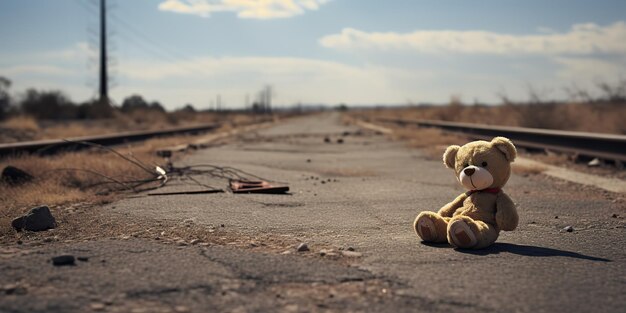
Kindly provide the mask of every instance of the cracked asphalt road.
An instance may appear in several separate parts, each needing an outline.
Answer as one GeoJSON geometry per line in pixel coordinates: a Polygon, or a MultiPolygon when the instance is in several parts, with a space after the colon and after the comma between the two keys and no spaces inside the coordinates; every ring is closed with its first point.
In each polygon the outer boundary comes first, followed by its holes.
{"type": "Polygon", "coordinates": [[[5,286],[0,296],[0,312],[81,312],[91,310],[113,312],[206,312],[326,311],[403,312],[621,312],[626,305],[626,209],[622,196],[540,176],[513,176],[505,189],[518,205],[520,225],[516,232],[502,232],[497,244],[488,249],[477,251],[455,250],[445,245],[427,245],[420,243],[411,228],[413,220],[420,210],[436,210],[463,191],[449,171],[437,160],[430,160],[418,150],[410,149],[385,137],[342,125],[337,114],[327,114],[289,120],[268,129],[240,136],[227,144],[199,151],[185,158],[180,164],[208,163],[236,167],[272,180],[289,182],[292,195],[247,195],[221,194],[130,198],[108,205],[104,211],[134,219],[179,222],[192,220],[199,227],[221,225],[241,236],[252,237],[260,234],[289,243],[308,242],[312,252],[284,254],[225,246],[177,246],[148,239],[102,239],[76,243],[54,243],[21,250],[0,259],[0,286],[5,286]],[[76,266],[54,267],[46,260],[62,252],[90,258],[86,263],[78,261],[76,266]],[[318,256],[321,249],[337,249],[351,247],[364,256],[355,258],[331,258],[318,256]],[[563,232],[563,227],[574,226],[574,232],[563,232]]]}

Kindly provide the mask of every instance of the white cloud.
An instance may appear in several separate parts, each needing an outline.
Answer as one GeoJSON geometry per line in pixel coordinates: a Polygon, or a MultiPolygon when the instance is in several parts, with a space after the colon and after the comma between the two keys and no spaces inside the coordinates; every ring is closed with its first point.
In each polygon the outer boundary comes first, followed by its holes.
{"type": "Polygon", "coordinates": [[[241,18],[264,19],[283,18],[287,18],[302,14],[309,10],[317,10],[322,5],[331,0],[165,0],[159,4],[158,8],[162,11],[168,11],[177,13],[197,15],[203,17],[209,17],[212,13],[221,12],[235,12],[241,18]]]}
{"type": "Polygon", "coordinates": [[[121,75],[128,80],[127,85],[143,85],[164,86],[154,97],[163,98],[165,102],[171,98],[174,103],[181,102],[180,98],[189,97],[188,102],[205,104],[217,94],[221,94],[224,101],[236,106],[242,106],[245,94],[249,93],[252,99],[260,88],[266,84],[270,84],[276,88],[276,104],[292,104],[300,101],[308,103],[336,103],[340,102],[359,103],[369,103],[395,101],[400,102],[413,95],[406,95],[397,88],[393,81],[398,74],[383,67],[365,66],[352,66],[340,63],[313,59],[281,57],[225,57],[221,58],[203,57],[187,62],[165,63],[142,60],[127,61],[125,67],[119,70],[121,75]]]}
{"type": "Polygon", "coordinates": [[[366,32],[351,28],[345,28],[338,34],[334,34],[323,37],[319,41],[322,46],[339,50],[356,51],[367,50],[390,51],[401,50],[424,53],[498,54],[502,55],[513,54],[572,55],[585,55],[597,53],[615,54],[626,53],[626,23],[620,21],[604,27],[591,23],[574,25],[568,32],[560,33],[545,33],[533,35],[512,35],[478,30],[464,31],[443,30],[425,31],[417,31],[410,33],[380,32],[366,32]]]}

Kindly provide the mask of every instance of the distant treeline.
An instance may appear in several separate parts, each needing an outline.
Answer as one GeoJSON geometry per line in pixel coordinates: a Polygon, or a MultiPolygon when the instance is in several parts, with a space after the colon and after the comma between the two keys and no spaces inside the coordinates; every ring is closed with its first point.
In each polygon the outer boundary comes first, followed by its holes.
{"type": "MultiPolygon", "coordinates": [[[[38,119],[55,120],[88,119],[111,117],[116,110],[125,113],[136,111],[148,111],[165,113],[166,111],[162,105],[157,101],[148,102],[141,95],[132,95],[124,99],[119,107],[112,106],[104,102],[104,104],[97,100],[92,100],[80,103],[74,102],[61,91],[55,90],[47,91],[37,90],[32,88],[27,90],[24,94],[15,99],[10,95],[9,90],[12,82],[8,79],[0,76],[0,119],[4,119],[10,116],[19,115],[29,115],[38,119]]],[[[188,104],[177,111],[191,112],[195,112],[194,106],[188,104]]]]}

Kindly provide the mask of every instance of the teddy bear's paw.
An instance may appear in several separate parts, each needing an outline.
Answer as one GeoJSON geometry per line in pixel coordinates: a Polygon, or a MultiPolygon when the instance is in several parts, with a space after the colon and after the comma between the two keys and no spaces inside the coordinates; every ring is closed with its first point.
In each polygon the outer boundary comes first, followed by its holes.
{"type": "Polygon", "coordinates": [[[434,222],[430,218],[426,216],[421,216],[416,223],[416,229],[420,237],[423,241],[430,242],[437,240],[437,234],[434,222]]]}
{"type": "Polygon", "coordinates": [[[469,248],[474,247],[477,243],[477,239],[475,235],[466,222],[462,220],[457,220],[452,222],[449,226],[449,234],[450,244],[460,248],[469,248]]]}

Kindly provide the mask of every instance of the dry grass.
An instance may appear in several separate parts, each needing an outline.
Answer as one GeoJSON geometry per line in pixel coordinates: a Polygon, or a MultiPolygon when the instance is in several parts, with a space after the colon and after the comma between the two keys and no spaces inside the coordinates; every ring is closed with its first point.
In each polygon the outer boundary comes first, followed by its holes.
{"type": "Polygon", "coordinates": [[[452,145],[461,145],[470,141],[467,138],[456,134],[444,132],[438,129],[432,128],[400,127],[398,126],[392,126],[394,139],[399,140],[406,141],[410,147],[421,149],[429,159],[440,159],[447,146],[452,145]]]}
{"type": "Polygon", "coordinates": [[[538,164],[521,164],[513,163],[511,167],[512,173],[517,174],[515,175],[525,176],[541,174],[547,170],[547,168],[538,164]]]}
{"type": "MultiPolygon", "coordinates": [[[[20,186],[10,186],[6,184],[0,183],[0,220],[12,219],[36,205],[45,204],[50,206],[70,204],[80,202],[109,202],[117,196],[109,193],[111,187],[121,187],[115,183],[103,185],[99,184],[110,180],[94,173],[98,173],[119,181],[126,181],[146,179],[154,176],[125,159],[103,149],[95,148],[87,151],[74,152],[48,157],[43,157],[27,155],[13,157],[0,160],[0,168],[10,165],[20,168],[35,176],[35,180],[20,186]]],[[[178,136],[152,139],[129,146],[116,148],[116,150],[126,156],[139,160],[149,168],[154,169],[156,165],[163,165],[164,160],[156,156],[155,151],[162,148],[190,143],[206,136],[178,136]]],[[[216,132],[220,133],[225,131],[230,127],[225,127],[216,132]]],[[[4,228],[7,224],[0,222],[0,228],[4,228]]]]}
{"type": "Polygon", "coordinates": [[[258,118],[249,114],[224,112],[220,113],[210,112],[193,113],[189,112],[181,112],[167,113],[151,110],[138,110],[126,113],[115,112],[114,117],[109,119],[85,120],[50,121],[46,120],[38,121],[28,116],[16,116],[0,123],[0,143],[8,143],[33,140],[67,138],[114,133],[127,131],[150,130],[157,130],[180,126],[188,126],[220,122],[243,124],[253,122],[258,118]]]}
{"type": "MultiPolygon", "coordinates": [[[[87,200],[94,200],[96,193],[103,191],[103,188],[88,188],[93,185],[108,180],[98,175],[84,170],[92,171],[120,181],[124,181],[149,178],[149,174],[129,162],[113,154],[99,151],[68,153],[52,157],[24,156],[0,160],[0,167],[3,168],[8,165],[12,165],[22,169],[36,177],[33,182],[14,187],[4,184],[0,184],[0,214],[10,211],[21,210],[40,204],[54,205],[87,200]]],[[[133,154],[147,164],[160,161],[154,156],[143,149],[132,149],[133,154]]]]}
{"type": "Polygon", "coordinates": [[[8,129],[12,129],[24,131],[39,131],[39,126],[37,122],[33,117],[20,115],[21,116],[15,116],[8,119],[0,123],[0,127],[8,129]]]}
{"type": "Polygon", "coordinates": [[[626,119],[626,105],[622,103],[573,103],[523,104],[515,105],[511,104],[494,106],[474,105],[464,105],[454,102],[448,105],[440,106],[417,106],[401,108],[366,110],[356,113],[373,118],[380,117],[410,119],[426,119],[494,125],[555,129],[591,132],[626,134],[626,123],[622,122],[626,119]]]}

